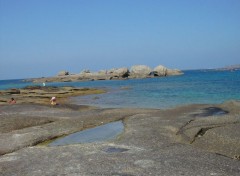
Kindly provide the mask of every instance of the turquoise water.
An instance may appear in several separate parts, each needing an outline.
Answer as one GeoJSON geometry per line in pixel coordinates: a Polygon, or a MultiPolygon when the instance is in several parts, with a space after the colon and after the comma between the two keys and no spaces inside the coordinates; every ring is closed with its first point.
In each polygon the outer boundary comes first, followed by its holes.
{"type": "MultiPolygon", "coordinates": [[[[47,85],[62,86],[92,87],[108,89],[108,93],[99,95],[92,95],[74,98],[73,101],[78,104],[93,105],[103,107],[124,107],[167,108],[185,104],[220,103],[229,100],[240,100],[240,71],[220,71],[198,70],[192,71],[184,71],[184,75],[178,76],[143,79],[121,80],[99,81],[57,83],[47,83],[47,85]]],[[[31,83],[21,83],[21,80],[8,80],[4,81],[0,81],[0,89],[15,88],[23,87],[27,85],[31,85],[31,83]]]]}

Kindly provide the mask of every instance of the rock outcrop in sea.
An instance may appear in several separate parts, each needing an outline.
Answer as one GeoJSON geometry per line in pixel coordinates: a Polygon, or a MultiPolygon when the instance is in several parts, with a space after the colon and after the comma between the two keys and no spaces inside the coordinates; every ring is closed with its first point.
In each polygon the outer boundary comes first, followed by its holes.
{"type": "Polygon", "coordinates": [[[67,71],[60,71],[58,74],[58,76],[65,76],[69,75],[69,72],[67,71]]]}
{"type": "Polygon", "coordinates": [[[109,70],[101,70],[97,72],[91,72],[90,70],[86,69],[82,71],[78,74],[72,74],[67,71],[61,71],[56,75],[58,76],[43,78],[39,78],[33,79],[30,81],[37,82],[69,82],[80,81],[84,81],[93,80],[91,81],[98,80],[111,80],[115,79],[120,80],[126,79],[143,78],[159,77],[168,76],[172,76],[179,75],[183,74],[183,72],[177,69],[170,69],[165,67],[161,65],[158,66],[153,69],[148,66],[144,65],[135,65],[130,68],[130,71],[127,67],[119,68],[113,68],[109,70]]]}

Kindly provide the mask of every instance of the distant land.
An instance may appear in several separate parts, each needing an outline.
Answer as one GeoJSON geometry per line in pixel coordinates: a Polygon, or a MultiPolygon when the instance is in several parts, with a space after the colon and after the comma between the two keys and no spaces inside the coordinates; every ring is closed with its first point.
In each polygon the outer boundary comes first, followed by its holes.
{"type": "Polygon", "coordinates": [[[202,69],[198,69],[196,70],[210,71],[233,71],[240,70],[240,64],[234,64],[236,65],[231,65],[219,68],[214,68],[202,69]]]}
{"type": "Polygon", "coordinates": [[[237,65],[232,65],[221,68],[214,69],[216,70],[220,70],[224,71],[229,70],[229,71],[240,70],[240,64],[235,64],[237,65]]]}

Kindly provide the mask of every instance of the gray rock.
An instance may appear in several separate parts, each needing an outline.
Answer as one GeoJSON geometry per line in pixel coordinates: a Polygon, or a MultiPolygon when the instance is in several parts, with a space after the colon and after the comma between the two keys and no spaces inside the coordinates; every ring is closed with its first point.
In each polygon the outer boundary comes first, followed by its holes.
{"type": "Polygon", "coordinates": [[[149,76],[152,71],[153,70],[149,67],[145,65],[135,65],[131,67],[130,72],[130,76],[133,78],[145,78],[149,76]]]}
{"type": "Polygon", "coordinates": [[[129,76],[129,72],[128,68],[124,67],[122,68],[115,68],[108,71],[107,73],[111,75],[112,77],[125,78],[129,76]]]}
{"type": "Polygon", "coordinates": [[[158,66],[153,70],[149,67],[145,65],[136,65],[131,67],[130,72],[129,69],[125,67],[121,68],[115,68],[108,70],[101,70],[97,72],[90,72],[90,70],[84,70],[79,74],[75,74],[73,75],[66,71],[63,71],[59,72],[58,76],[54,77],[42,78],[38,78],[29,80],[29,81],[38,82],[62,82],[79,81],[100,80],[122,79],[135,78],[145,78],[163,76],[179,75],[184,74],[179,70],[173,69],[168,69],[165,67],[161,65],[158,66]]]}
{"type": "Polygon", "coordinates": [[[226,124],[213,127],[202,127],[199,135],[195,137],[195,139],[193,143],[192,144],[197,147],[216,153],[227,156],[233,158],[237,158],[235,157],[240,156],[240,118],[239,121],[236,123],[226,125],[226,124]]]}
{"type": "Polygon", "coordinates": [[[169,69],[161,65],[158,66],[154,68],[154,71],[158,73],[156,74],[159,76],[168,76],[179,75],[183,74],[183,72],[177,69],[169,69]]]}
{"type": "MultiPolygon", "coordinates": [[[[180,141],[188,143],[199,148],[232,158],[235,158],[236,156],[240,156],[240,131],[238,130],[240,127],[240,116],[235,113],[231,112],[230,114],[224,115],[219,115],[204,117],[192,118],[188,121],[181,127],[177,133],[178,137],[180,137],[180,141]]],[[[193,117],[192,114],[189,116],[193,117]]],[[[239,115],[239,109],[238,112],[239,115]]]]}
{"type": "Polygon", "coordinates": [[[58,74],[58,76],[65,76],[69,75],[69,72],[67,71],[60,71],[58,74]]]}
{"type": "Polygon", "coordinates": [[[166,76],[167,74],[167,68],[161,65],[160,65],[156,67],[155,66],[154,70],[158,76],[166,76]]]}
{"type": "Polygon", "coordinates": [[[107,70],[102,70],[98,71],[98,74],[104,74],[102,75],[107,74],[107,70]]]}
{"type": "Polygon", "coordinates": [[[181,75],[184,73],[180,70],[176,69],[167,69],[166,75],[169,76],[181,75]]]}
{"type": "Polygon", "coordinates": [[[91,71],[87,69],[83,69],[85,70],[82,70],[80,74],[89,73],[91,73],[91,71]]]}
{"type": "Polygon", "coordinates": [[[8,89],[10,90],[1,91],[0,94],[20,94],[20,89],[8,89]]]}
{"type": "MultiPolygon", "coordinates": [[[[112,140],[99,143],[94,143],[78,144],[54,147],[40,146],[26,147],[14,152],[0,156],[0,171],[1,175],[8,176],[16,175],[23,176],[63,175],[90,175],[94,176],[103,175],[140,176],[159,175],[171,176],[186,175],[192,175],[207,176],[209,175],[238,176],[240,171],[239,162],[238,160],[223,156],[224,153],[217,154],[213,151],[204,148],[198,149],[198,146],[181,143],[176,139],[176,131],[179,127],[185,130],[202,125],[217,123],[227,125],[229,119],[213,120],[206,120],[192,121],[186,124],[189,119],[193,120],[191,114],[206,106],[202,105],[179,107],[175,109],[161,110],[127,109],[93,109],[90,111],[75,111],[67,109],[61,109],[49,108],[38,106],[25,106],[13,106],[14,110],[19,114],[24,113],[24,115],[34,114],[41,117],[44,116],[49,118],[50,115],[58,121],[45,125],[41,125],[36,128],[21,129],[9,134],[16,139],[15,144],[11,137],[9,138],[13,145],[22,143],[31,145],[28,141],[44,135],[48,137],[52,133],[58,133],[63,134],[60,130],[70,130],[80,121],[78,129],[82,128],[81,121],[88,122],[89,126],[103,122],[124,119],[125,129],[123,133],[117,138],[112,140]],[[69,125],[60,122],[64,119],[64,122],[69,121],[69,125]],[[50,129],[55,127],[57,129],[50,129]]],[[[233,124],[227,129],[216,128],[217,131],[213,131],[208,134],[211,140],[215,135],[214,143],[221,145],[221,140],[239,141],[239,133],[233,131],[239,131],[237,126],[233,124]]],[[[1,106],[0,110],[6,112],[13,113],[12,109],[7,106],[1,106]]],[[[0,135],[4,139],[0,144],[9,143],[5,133],[0,135]]],[[[222,150],[228,151],[227,145],[234,145],[238,143],[228,143],[222,150]]],[[[206,139],[202,141],[204,145],[209,140],[206,132],[206,139]]]]}

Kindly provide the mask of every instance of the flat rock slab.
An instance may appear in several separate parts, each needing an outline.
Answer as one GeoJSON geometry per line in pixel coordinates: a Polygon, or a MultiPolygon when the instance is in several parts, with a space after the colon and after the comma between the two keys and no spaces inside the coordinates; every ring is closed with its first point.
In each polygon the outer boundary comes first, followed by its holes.
{"type": "Polygon", "coordinates": [[[187,122],[176,134],[181,138],[180,140],[206,150],[224,155],[233,158],[240,158],[240,115],[222,115],[220,116],[210,116],[206,118],[202,118],[192,119],[187,122]]]}
{"type": "Polygon", "coordinates": [[[0,105],[4,105],[8,104],[9,100],[12,98],[14,98],[18,104],[26,103],[45,104],[50,104],[50,101],[51,97],[57,97],[57,103],[60,104],[64,104],[64,103],[68,97],[75,96],[87,95],[92,94],[96,94],[105,93],[105,91],[103,90],[92,88],[83,88],[67,87],[63,87],[43,86],[29,86],[21,89],[18,89],[0,90],[0,105]]]}
{"type": "MultiPolygon", "coordinates": [[[[80,144],[53,147],[39,146],[25,147],[10,153],[0,156],[0,174],[7,176],[18,175],[30,176],[55,175],[68,175],[72,176],[83,175],[116,175],[120,176],[157,175],[197,175],[201,176],[210,175],[230,175],[237,176],[240,172],[240,163],[238,159],[234,159],[227,155],[229,151],[223,150],[227,153],[218,153],[207,148],[202,148],[198,145],[187,143],[179,139],[183,135],[189,135],[188,130],[200,127],[219,125],[219,128],[212,128],[203,135],[204,138],[196,139],[196,142],[203,144],[209,139],[216,138],[215,142],[221,141],[217,139],[231,138],[235,143],[231,145],[237,144],[239,134],[234,132],[239,128],[238,123],[238,115],[233,115],[229,114],[229,119],[223,115],[221,118],[207,117],[200,119],[194,117],[190,114],[210,106],[204,105],[191,106],[181,107],[174,109],[166,110],[122,109],[94,109],[87,111],[82,111],[66,109],[59,109],[54,113],[49,113],[54,116],[61,111],[68,118],[64,119],[70,123],[75,122],[70,119],[78,121],[83,120],[87,123],[97,126],[102,122],[107,123],[111,121],[123,120],[125,126],[125,130],[117,139],[107,142],[80,144]]],[[[74,124],[61,128],[51,129],[55,131],[58,129],[70,129],[74,124]]],[[[54,123],[62,122],[62,119],[57,119],[54,123]]],[[[45,118],[49,109],[47,107],[44,116],[45,118]]],[[[30,130],[35,127],[19,130],[30,130]]],[[[222,145],[222,142],[217,143],[222,145]]]]}

